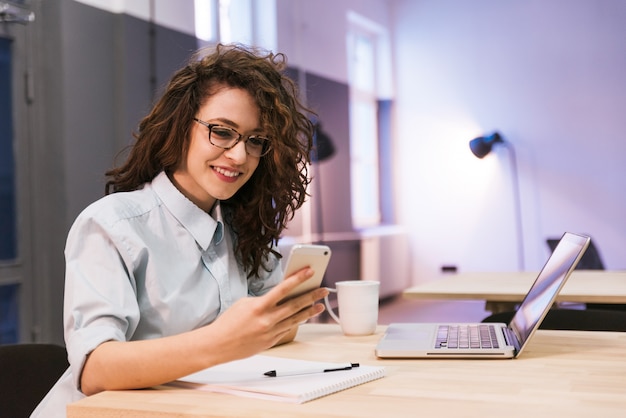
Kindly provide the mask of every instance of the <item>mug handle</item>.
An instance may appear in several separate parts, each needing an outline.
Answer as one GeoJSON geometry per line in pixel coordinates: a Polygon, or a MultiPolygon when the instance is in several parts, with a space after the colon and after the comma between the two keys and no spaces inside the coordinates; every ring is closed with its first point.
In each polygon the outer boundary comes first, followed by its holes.
{"type": "MultiPolygon", "coordinates": [[[[332,318],[339,324],[340,324],[340,320],[339,318],[334,312],[330,304],[328,297],[328,295],[324,296],[324,300],[326,307],[327,311],[332,318]]],[[[337,289],[327,288],[328,291],[333,293],[337,293],[337,289]]]]}

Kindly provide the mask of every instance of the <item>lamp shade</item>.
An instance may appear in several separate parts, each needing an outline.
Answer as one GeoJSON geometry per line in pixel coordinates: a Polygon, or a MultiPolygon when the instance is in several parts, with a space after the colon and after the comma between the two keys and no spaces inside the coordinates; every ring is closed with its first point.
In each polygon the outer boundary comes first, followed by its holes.
{"type": "Polygon", "coordinates": [[[482,159],[484,157],[491,151],[493,146],[497,143],[503,143],[503,140],[498,132],[494,132],[494,133],[488,136],[478,137],[470,141],[469,145],[472,152],[475,156],[482,159]]]}
{"type": "Polygon", "coordinates": [[[316,128],[313,139],[314,143],[314,146],[311,152],[311,160],[314,162],[318,162],[326,160],[333,156],[335,152],[335,147],[331,138],[322,130],[321,123],[317,122],[316,128]]]}

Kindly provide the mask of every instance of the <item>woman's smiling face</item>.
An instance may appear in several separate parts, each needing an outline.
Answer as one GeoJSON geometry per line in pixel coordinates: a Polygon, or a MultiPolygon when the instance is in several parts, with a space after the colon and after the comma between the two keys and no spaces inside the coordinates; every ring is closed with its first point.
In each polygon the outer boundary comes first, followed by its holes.
{"type": "Polygon", "coordinates": [[[209,97],[199,109],[195,117],[199,120],[211,124],[215,124],[234,129],[244,136],[235,146],[227,150],[213,145],[209,140],[209,128],[201,123],[193,122],[190,133],[190,142],[187,154],[181,164],[173,173],[173,182],[182,193],[202,209],[208,212],[217,200],[224,200],[233,196],[250,178],[258,166],[261,157],[253,157],[246,152],[245,141],[247,135],[263,135],[259,125],[260,112],[253,98],[246,90],[225,86],[217,88],[214,94],[209,97]]]}

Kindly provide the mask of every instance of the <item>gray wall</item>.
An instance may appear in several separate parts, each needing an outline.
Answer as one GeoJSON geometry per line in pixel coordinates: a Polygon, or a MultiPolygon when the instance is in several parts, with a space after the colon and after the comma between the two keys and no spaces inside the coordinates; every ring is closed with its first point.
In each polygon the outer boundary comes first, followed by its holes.
{"type": "MultiPolygon", "coordinates": [[[[311,201],[322,206],[322,226],[323,232],[331,233],[340,232],[352,232],[350,185],[350,150],[349,127],[349,90],[346,84],[334,81],[312,74],[306,74],[306,90],[307,104],[317,113],[324,132],[332,139],[335,149],[335,154],[327,160],[319,162],[316,180],[320,183],[313,186],[313,193],[321,194],[321,202],[316,201],[314,195],[311,201]]],[[[319,219],[313,218],[314,230],[318,230],[319,219]]]]}
{"type": "Polygon", "coordinates": [[[69,0],[36,2],[37,19],[30,28],[34,34],[35,72],[37,91],[31,123],[33,148],[31,159],[32,181],[28,211],[32,211],[33,241],[32,261],[33,267],[33,295],[23,295],[21,309],[35,312],[31,323],[24,324],[22,339],[29,339],[32,326],[37,331],[39,340],[62,342],[62,307],[64,275],[63,251],[67,232],[77,214],[89,204],[104,195],[104,172],[114,165],[115,156],[132,141],[132,134],[141,118],[150,108],[154,93],[164,85],[174,69],[180,67],[196,48],[196,38],[122,14],[113,14],[69,0]]]}

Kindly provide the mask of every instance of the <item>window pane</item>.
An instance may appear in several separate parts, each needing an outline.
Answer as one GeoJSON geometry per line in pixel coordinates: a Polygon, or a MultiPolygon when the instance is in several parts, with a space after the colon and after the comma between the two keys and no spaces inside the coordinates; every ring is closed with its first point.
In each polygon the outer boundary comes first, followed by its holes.
{"type": "Polygon", "coordinates": [[[362,163],[371,163],[376,161],[378,156],[377,147],[377,115],[375,103],[368,101],[364,101],[356,99],[352,103],[352,108],[351,110],[353,119],[351,141],[353,159],[362,163]]]}
{"type": "Polygon", "coordinates": [[[355,227],[360,228],[378,225],[380,221],[378,150],[378,125],[376,85],[376,52],[375,47],[376,35],[354,27],[348,35],[350,67],[350,89],[351,93],[350,112],[350,145],[352,221],[355,227]]]}
{"type": "Polygon", "coordinates": [[[360,100],[356,96],[351,103],[351,140],[351,182],[352,214],[353,222],[356,227],[363,227],[377,225],[380,219],[379,202],[378,140],[376,103],[369,100],[360,100]]]}
{"type": "Polygon", "coordinates": [[[232,21],[230,13],[230,0],[219,0],[219,25],[220,33],[219,38],[221,42],[225,43],[229,43],[233,42],[232,27],[232,21]]]}
{"type": "Polygon", "coordinates": [[[0,260],[11,260],[17,258],[16,243],[15,195],[15,183],[13,141],[11,68],[11,41],[0,37],[0,93],[0,140],[0,260]]]}
{"type": "Polygon", "coordinates": [[[354,40],[353,71],[353,87],[362,90],[374,93],[375,91],[375,72],[374,47],[371,38],[367,36],[356,34],[354,40]]]}
{"type": "Polygon", "coordinates": [[[195,24],[195,29],[196,37],[204,41],[211,41],[216,39],[216,30],[215,26],[216,20],[215,12],[214,8],[215,4],[214,0],[195,0],[194,4],[195,24]]]}
{"type": "Polygon", "coordinates": [[[18,291],[19,287],[16,283],[11,285],[0,285],[0,344],[13,344],[18,342],[18,304],[18,291]]]}
{"type": "Polygon", "coordinates": [[[250,0],[219,0],[220,41],[226,43],[231,43],[236,42],[250,45],[254,44],[252,25],[252,17],[251,13],[252,9],[250,0]]]}

